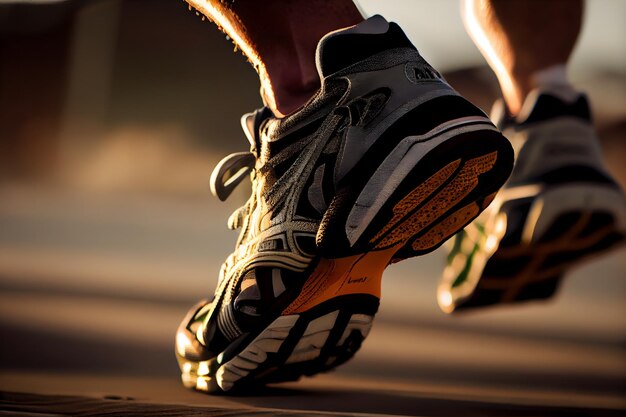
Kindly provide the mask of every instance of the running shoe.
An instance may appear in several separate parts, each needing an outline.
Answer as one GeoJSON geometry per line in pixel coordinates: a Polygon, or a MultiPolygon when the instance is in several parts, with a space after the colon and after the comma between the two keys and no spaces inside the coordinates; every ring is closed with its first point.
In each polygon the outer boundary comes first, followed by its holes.
{"type": "Polygon", "coordinates": [[[241,229],[235,250],[222,265],[215,295],[192,308],[177,332],[176,351],[185,386],[202,391],[229,391],[274,382],[294,380],[334,368],[352,357],[368,334],[379,305],[382,272],[389,263],[430,252],[476,217],[489,203],[506,180],[513,166],[513,149],[485,114],[460,96],[418,53],[398,25],[377,15],[356,26],[327,34],[318,44],[316,60],[322,88],[308,103],[288,116],[276,119],[267,108],[242,117],[242,126],[250,143],[250,151],[231,155],[218,164],[211,177],[212,190],[222,201],[248,175],[252,181],[252,196],[228,221],[230,229],[241,229]]]}
{"type": "Polygon", "coordinates": [[[494,108],[493,119],[511,141],[516,151],[515,167],[508,182],[500,192],[491,206],[475,221],[455,236],[441,283],[438,288],[438,303],[444,311],[449,312],[487,306],[550,298],[554,295],[564,274],[573,266],[605,252],[623,242],[626,234],[626,203],[623,191],[607,171],[602,159],[600,144],[592,125],[588,101],[584,95],[571,91],[567,92],[534,90],[528,97],[516,118],[507,118],[503,103],[499,101],[494,108]]]}

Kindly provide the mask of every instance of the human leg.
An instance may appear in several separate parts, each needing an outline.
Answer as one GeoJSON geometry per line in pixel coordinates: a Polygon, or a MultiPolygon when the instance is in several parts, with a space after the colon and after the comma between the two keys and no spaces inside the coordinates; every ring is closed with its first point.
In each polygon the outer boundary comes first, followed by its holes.
{"type": "Polygon", "coordinates": [[[304,104],[319,88],[320,82],[315,63],[315,52],[318,41],[329,32],[357,24],[364,20],[351,0],[312,0],[306,1],[260,0],[241,0],[231,1],[209,0],[188,0],[189,4],[211,19],[226,33],[248,58],[259,74],[263,99],[268,107],[278,116],[289,114],[304,104]]]}
{"type": "Polygon", "coordinates": [[[515,115],[519,112],[526,97],[532,90],[545,83],[567,83],[565,75],[565,67],[573,50],[581,28],[583,9],[583,0],[464,0],[461,5],[465,25],[468,32],[497,76],[508,109],[511,115],[515,115]]]}
{"type": "Polygon", "coordinates": [[[443,310],[448,312],[508,303],[550,298],[555,294],[564,275],[573,266],[588,258],[605,252],[623,242],[626,235],[626,200],[623,192],[607,170],[602,159],[600,144],[591,122],[591,114],[587,98],[570,84],[566,77],[565,68],[580,26],[580,2],[534,2],[468,0],[464,3],[465,17],[468,30],[495,72],[501,85],[505,103],[498,101],[491,116],[516,149],[516,164],[509,180],[484,215],[456,236],[438,292],[438,301],[443,310]]]}

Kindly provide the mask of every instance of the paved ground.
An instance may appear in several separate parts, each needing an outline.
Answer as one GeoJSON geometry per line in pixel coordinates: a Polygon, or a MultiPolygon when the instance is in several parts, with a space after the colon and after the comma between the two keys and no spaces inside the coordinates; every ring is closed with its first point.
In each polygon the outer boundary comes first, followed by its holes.
{"type": "Polygon", "coordinates": [[[174,330],[189,304],[211,291],[214,279],[211,275],[230,248],[234,237],[221,225],[231,207],[218,205],[208,199],[167,199],[142,196],[109,195],[22,186],[0,187],[0,317],[0,387],[4,411],[74,413],[107,412],[150,414],[158,411],[172,415],[189,415],[191,406],[225,410],[237,415],[277,409],[302,415],[313,411],[408,415],[618,415],[626,411],[626,355],[624,351],[626,285],[623,279],[626,256],[624,249],[579,270],[570,276],[556,302],[449,318],[437,310],[433,295],[443,259],[441,252],[391,268],[385,276],[383,304],[372,333],[356,359],[334,373],[242,397],[211,397],[186,391],[180,386],[172,347],[174,330]],[[16,392],[44,395],[35,397],[12,394],[16,392]]]}

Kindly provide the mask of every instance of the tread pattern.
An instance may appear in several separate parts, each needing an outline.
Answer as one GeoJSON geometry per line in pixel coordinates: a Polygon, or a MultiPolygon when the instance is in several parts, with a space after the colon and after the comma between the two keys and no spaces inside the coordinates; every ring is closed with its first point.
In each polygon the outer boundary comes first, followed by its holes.
{"type": "Polygon", "coordinates": [[[309,375],[329,370],[350,359],[358,350],[371,329],[374,314],[356,313],[351,314],[344,309],[335,309],[331,311],[323,307],[318,314],[306,315],[298,314],[283,316],[276,319],[239,353],[223,364],[218,364],[219,360],[199,362],[196,366],[179,358],[183,372],[182,379],[186,386],[204,392],[235,391],[239,388],[298,379],[301,375],[309,375]]]}
{"type": "MultiPolygon", "coordinates": [[[[486,155],[467,161],[451,182],[418,210],[413,212],[405,221],[393,228],[374,248],[378,249],[399,243],[404,243],[433,223],[470,193],[478,184],[478,176],[492,169],[497,159],[497,152],[492,152],[486,155]]],[[[458,231],[461,226],[445,232],[443,236],[448,236],[458,231]]],[[[450,226],[457,225],[453,221],[450,226]]]]}
{"type": "Polygon", "coordinates": [[[607,213],[584,211],[582,212],[567,212],[556,218],[543,237],[533,244],[521,244],[516,246],[499,248],[486,264],[484,272],[477,287],[476,301],[468,304],[480,303],[481,293],[498,293],[498,303],[508,303],[549,296],[557,289],[564,272],[574,265],[609,249],[624,239],[624,235],[616,231],[614,224],[607,219],[607,213]],[[525,265],[513,272],[508,265],[519,265],[521,260],[525,265]],[[545,286],[554,290],[546,294],[545,286]],[[594,233],[586,234],[586,230],[595,229],[594,233]]]}
{"type": "MultiPolygon", "coordinates": [[[[565,272],[574,266],[626,242],[626,232],[623,221],[626,205],[611,201],[603,204],[595,203],[581,209],[570,202],[568,208],[546,214],[542,212],[544,193],[561,192],[557,187],[544,191],[540,191],[534,196],[504,201],[496,213],[495,221],[488,221],[485,229],[476,226],[458,235],[438,292],[440,307],[448,312],[549,298],[556,293],[565,272]],[[542,223],[539,234],[536,228],[542,223]]],[[[596,191],[587,184],[586,191],[578,197],[598,202],[610,195],[619,200],[620,190],[616,185],[608,195],[604,185],[596,191]],[[592,197],[594,192],[598,194],[596,198],[592,197]]],[[[552,211],[558,202],[553,199],[549,204],[552,211]]]]}

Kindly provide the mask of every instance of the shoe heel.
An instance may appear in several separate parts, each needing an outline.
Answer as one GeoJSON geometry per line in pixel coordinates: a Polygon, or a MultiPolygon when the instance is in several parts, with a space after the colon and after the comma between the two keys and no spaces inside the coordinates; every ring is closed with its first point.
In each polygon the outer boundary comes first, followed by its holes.
{"type": "Polygon", "coordinates": [[[413,142],[415,138],[406,138],[404,142],[412,145],[399,150],[403,156],[396,165],[398,170],[378,170],[369,180],[361,193],[351,200],[341,195],[334,203],[329,221],[323,220],[318,237],[323,256],[334,257],[383,250],[395,246],[399,247],[393,259],[398,260],[431,252],[451,236],[470,222],[486,208],[510,174],[513,163],[513,152],[509,142],[490,124],[479,124],[460,128],[432,138],[433,142],[413,142]],[[343,218],[344,228],[330,222],[337,221],[338,215],[342,210],[347,213],[343,218]]]}

